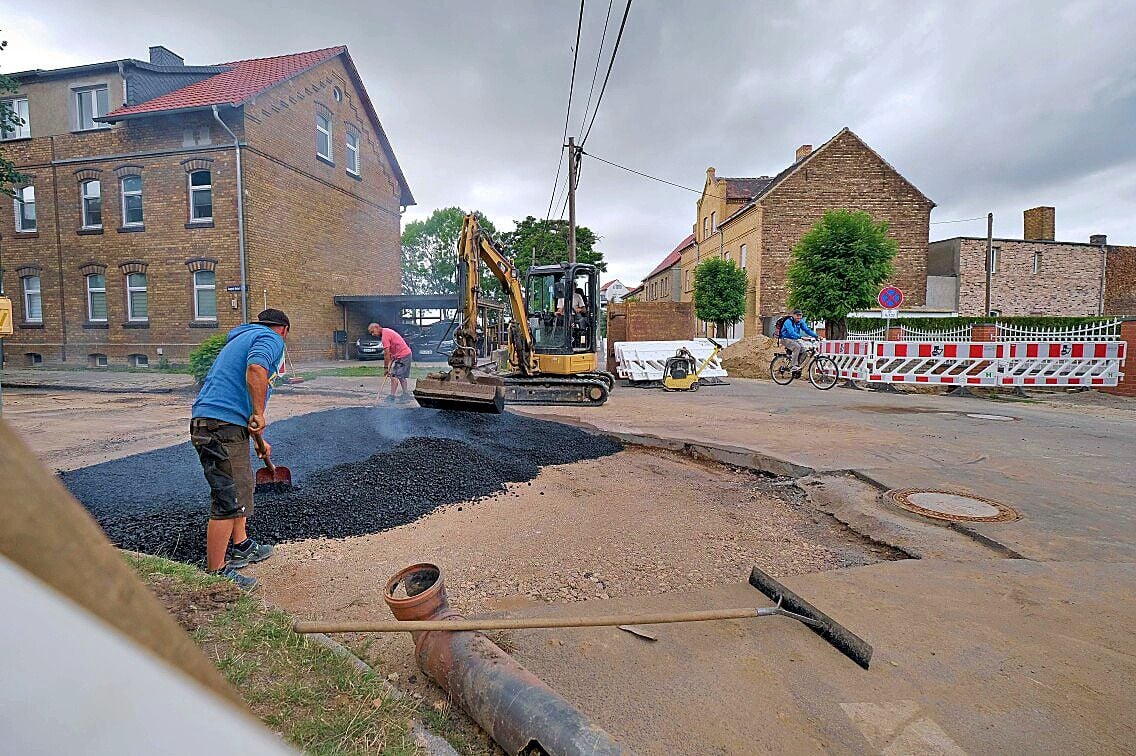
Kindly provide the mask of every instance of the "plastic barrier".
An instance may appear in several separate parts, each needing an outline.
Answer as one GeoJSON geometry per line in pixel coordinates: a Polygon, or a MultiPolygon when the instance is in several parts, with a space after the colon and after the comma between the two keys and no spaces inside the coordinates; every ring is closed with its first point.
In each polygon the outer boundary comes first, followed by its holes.
{"type": "MultiPolygon", "coordinates": [[[[618,377],[633,381],[662,381],[665,362],[683,347],[689,350],[700,364],[712,354],[714,347],[705,338],[685,341],[659,341],[617,342],[614,347],[616,361],[615,372],[618,377]]],[[[701,374],[705,378],[723,378],[729,374],[721,365],[720,356],[714,358],[701,374]]],[[[715,339],[725,347],[737,339],[715,339]]]]}

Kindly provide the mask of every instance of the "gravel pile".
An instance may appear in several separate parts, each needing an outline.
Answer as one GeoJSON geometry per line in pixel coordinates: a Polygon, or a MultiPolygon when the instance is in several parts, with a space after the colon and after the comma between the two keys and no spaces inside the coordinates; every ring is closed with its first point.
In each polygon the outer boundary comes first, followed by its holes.
{"type": "Polygon", "coordinates": [[[783,350],[778,347],[777,340],[760,334],[755,336],[748,337],[727,347],[721,354],[722,365],[731,377],[770,379],[769,368],[771,360],[778,352],[783,350]]]}
{"type": "MultiPolygon", "coordinates": [[[[474,501],[503,491],[506,483],[533,479],[542,467],[611,455],[623,448],[617,442],[568,426],[510,414],[499,416],[419,410],[400,411],[354,408],[304,415],[269,427],[274,461],[292,467],[296,490],[258,493],[249,533],[266,542],[278,542],[318,537],[341,538],[377,532],[411,522],[443,505],[474,501]]],[[[209,494],[194,452],[187,444],[62,474],[63,481],[92,513],[112,541],[121,547],[190,562],[203,560],[209,494]],[[123,486],[127,475],[134,485],[123,486]]]]}

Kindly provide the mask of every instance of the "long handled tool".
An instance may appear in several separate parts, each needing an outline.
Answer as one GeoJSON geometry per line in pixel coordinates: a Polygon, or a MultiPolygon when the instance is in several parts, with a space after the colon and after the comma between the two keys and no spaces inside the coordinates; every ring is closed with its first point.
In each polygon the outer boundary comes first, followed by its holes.
{"type": "Polygon", "coordinates": [[[298,633],[463,631],[580,627],[595,627],[675,623],[776,616],[784,616],[800,621],[862,667],[868,670],[873,647],[755,566],[749,580],[751,585],[776,602],[775,606],[660,613],[573,617],[431,620],[409,621],[357,621],[351,622],[297,621],[292,629],[298,633]]]}
{"type": "Polygon", "coordinates": [[[264,466],[257,470],[255,478],[256,491],[261,492],[269,490],[279,490],[283,488],[291,488],[293,484],[290,469],[287,467],[275,465],[271,460],[266,444],[261,434],[252,434],[257,449],[258,455],[263,460],[264,466]]]}

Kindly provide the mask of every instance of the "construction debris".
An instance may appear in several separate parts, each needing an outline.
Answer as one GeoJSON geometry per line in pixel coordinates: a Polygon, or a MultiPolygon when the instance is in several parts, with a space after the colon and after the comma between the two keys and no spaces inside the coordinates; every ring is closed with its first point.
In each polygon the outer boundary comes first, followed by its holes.
{"type": "Polygon", "coordinates": [[[776,339],[758,334],[734,343],[723,350],[720,357],[722,365],[731,377],[770,379],[769,367],[774,355],[780,351],[776,339]]]}

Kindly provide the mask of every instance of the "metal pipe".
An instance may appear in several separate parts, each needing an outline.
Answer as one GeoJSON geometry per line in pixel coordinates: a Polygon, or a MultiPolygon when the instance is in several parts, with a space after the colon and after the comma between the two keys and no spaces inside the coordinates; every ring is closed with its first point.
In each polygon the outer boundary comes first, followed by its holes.
{"type": "Polygon", "coordinates": [[[236,171],[238,230],[239,262],[241,282],[241,302],[242,322],[248,322],[248,298],[247,269],[243,205],[243,176],[240,143],[236,135],[220,117],[217,105],[212,105],[212,112],[215,119],[232,138],[236,159],[236,171]]]}
{"type": "MultiPolygon", "coordinates": [[[[458,704],[509,754],[545,753],[554,756],[593,754],[600,756],[630,753],[564,699],[479,632],[412,632],[419,667],[449,693],[458,704]]],[[[410,566],[396,573],[385,585],[384,600],[399,621],[436,620],[457,620],[462,618],[449,607],[440,567],[424,563],[410,566]]]]}

